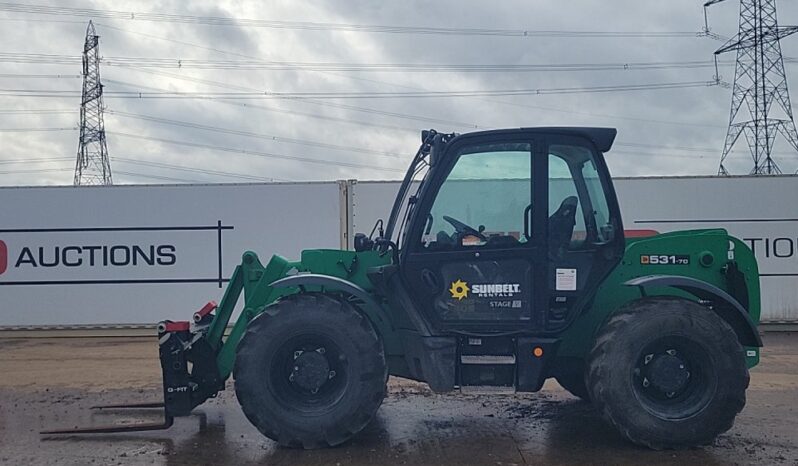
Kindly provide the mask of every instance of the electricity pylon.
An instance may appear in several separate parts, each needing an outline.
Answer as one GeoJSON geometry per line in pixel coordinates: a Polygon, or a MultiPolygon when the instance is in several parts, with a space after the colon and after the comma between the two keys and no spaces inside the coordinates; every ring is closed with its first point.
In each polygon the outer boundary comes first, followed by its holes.
{"type": "MultiPolygon", "coordinates": [[[[795,126],[780,43],[780,39],[798,32],[798,26],[778,26],[775,0],[740,0],[739,32],[715,52],[715,56],[732,51],[737,51],[736,67],[728,129],[721,158],[718,175],[729,175],[724,163],[740,136],[744,136],[754,163],[750,173],[756,175],[780,174],[781,170],[771,156],[776,135],[781,134],[798,151],[798,133],[795,126]]],[[[704,3],[706,7],[726,0],[711,0],[704,3]]]]}
{"type": "Polygon", "coordinates": [[[83,80],[80,119],[80,134],[74,178],[74,185],[113,185],[105,133],[103,113],[104,109],[103,98],[103,86],[100,81],[99,58],[99,37],[96,33],[93,24],[90,20],[87,30],[83,54],[83,80]]]}

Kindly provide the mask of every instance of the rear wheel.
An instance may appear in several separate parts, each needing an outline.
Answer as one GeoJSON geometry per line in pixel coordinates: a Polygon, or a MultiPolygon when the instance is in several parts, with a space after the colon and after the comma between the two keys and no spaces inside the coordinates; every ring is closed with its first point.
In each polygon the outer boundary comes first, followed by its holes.
{"type": "Polygon", "coordinates": [[[289,296],[272,305],[249,323],[247,330],[238,347],[234,373],[236,393],[245,415],[263,434],[285,446],[309,449],[342,444],[369,424],[385,395],[387,371],[382,345],[368,320],[346,301],[322,294],[311,293],[289,296]]]}
{"type": "Polygon", "coordinates": [[[731,327],[713,312],[694,302],[682,299],[656,297],[637,301],[612,317],[600,332],[590,356],[588,378],[591,398],[606,418],[630,441],[656,449],[681,448],[709,444],[718,435],[730,429],[736,416],[745,405],[745,393],[749,380],[743,349],[731,327]]]}

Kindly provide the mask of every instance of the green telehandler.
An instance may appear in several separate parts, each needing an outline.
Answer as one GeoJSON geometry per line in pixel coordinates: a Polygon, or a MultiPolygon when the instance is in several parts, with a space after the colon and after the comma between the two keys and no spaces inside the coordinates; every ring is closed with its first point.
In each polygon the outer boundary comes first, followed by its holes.
{"type": "Polygon", "coordinates": [[[760,312],[759,273],[752,250],[721,228],[660,233],[649,230],[624,230],[616,196],[603,154],[609,151],[616,136],[615,129],[574,127],[495,130],[459,135],[427,131],[401,185],[387,222],[378,221],[370,235],[355,234],[352,250],[304,250],[298,262],[274,255],[265,266],[254,252],[244,252],[217,307],[213,301],[194,314],[191,322],[162,321],[158,327],[164,403],[121,406],[164,408],[165,423],[50,431],[48,435],[163,429],[221,391],[232,374],[238,401],[248,419],[266,436],[285,446],[310,449],[338,445],[354,437],[371,421],[384,398],[389,375],[426,382],[433,391],[496,394],[539,391],[547,378],[554,378],[569,392],[592,403],[627,440],[656,449],[683,448],[706,444],[730,428],[744,405],[750,367],[757,365],[762,342],[757,328],[760,312]],[[241,312],[230,327],[235,309],[241,312]]]}

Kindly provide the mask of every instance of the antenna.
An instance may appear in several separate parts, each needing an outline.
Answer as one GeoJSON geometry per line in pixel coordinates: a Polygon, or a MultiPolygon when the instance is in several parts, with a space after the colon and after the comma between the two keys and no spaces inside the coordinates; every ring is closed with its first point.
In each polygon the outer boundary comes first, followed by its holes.
{"type": "Polygon", "coordinates": [[[83,79],[80,118],[80,134],[74,178],[74,185],[113,185],[109,160],[104,127],[104,121],[103,86],[100,81],[99,58],[99,37],[96,33],[93,23],[89,21],[84,45],[83,58],[83,79]]]}
{"type": "MultiPolygon", "coordinates": [[[[780,39],[798,32],[798,26],[777,26],[776,0],[740,0],[739,33],[714,52],[715,56],[732,51],[737,51],[736,67],[728,129],[721,158],[718,175],[729,175],[724,163],[738,139],[743,136],[747,142],[754,165],[750,173],[756,175],[780,174],[781,170],[772,158],[773,142],[779,133],[798,151],[798,139],[791,106],[780,43],[780,39]]],[[[711,0],[704,3],[705,10],[709,6],[726,0],[711,0]]],[[[705,31],[710,30],[705,22],[705,31]]]]}

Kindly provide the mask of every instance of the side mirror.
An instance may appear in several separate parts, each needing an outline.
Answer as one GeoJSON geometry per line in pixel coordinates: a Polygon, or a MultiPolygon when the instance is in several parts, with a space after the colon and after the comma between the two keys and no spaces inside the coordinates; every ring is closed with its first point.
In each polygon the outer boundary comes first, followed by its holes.
{"type": "Polygon", "coordinates": [[[600,228],[602,236],[606,242],[612,242],[615,238],[616,234],[616,230],[614,225],[608,223],[600,228]]]}
{"type": "Polygon", "coordinates": [[[422,130],[421,135],[421,141],[422,143],[426,142],[429,136],[430,132],[430,130],[422,130]]]}
{"type": "Polygon", "coordinates": [[[356,233],[354,237],[354,249],[356,252],[360,252],[372,250],[375,242],[362,233],[356,233]]]}

